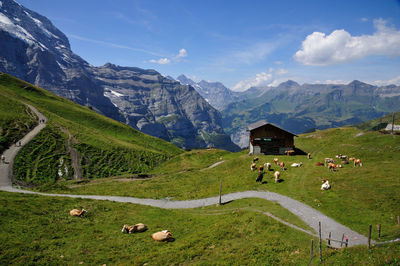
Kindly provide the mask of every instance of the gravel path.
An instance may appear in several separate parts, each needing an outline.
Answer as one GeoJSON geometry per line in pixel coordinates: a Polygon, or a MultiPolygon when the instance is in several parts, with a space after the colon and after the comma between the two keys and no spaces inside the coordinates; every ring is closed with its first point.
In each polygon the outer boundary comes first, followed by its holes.
{"type": "MultiPolygon", "coordinates": [[[[222,195],[222,202],[225,203],[235,200],[247,198],[260,198],[279,203],[280,205],[296,215],[317,232],[319,231],[319,221],[322,225],[322,238],[326,239],[331,231],[333,239],[341,240],[342,234],[345,234],[349,240],[349,246],[362,245],[367,245],[367,238],[360,234],[337,222],[318,211],[298,201],[277,193],[267,191],[263,192],[257,191],[246,191],[233,193],[222,195]]],[[[4,152],[7,164],[0,164],[0,190],[12,192],[50,196],[91,199],[100,200],[108,200],[118,202],[132,203],[168,209],[186,209],[214,205],[219,202],[219,197],[213,197],[195,200],[177,201],[147,199],[130,197],[110,196],[82,195],[59,194],[41,193],[19,189],[12,187],[11,181],[13,160],[15,156],[22,147],[16,147],[14,145],[4,152]]],[[[32,138],[38,134],[41,129],[45,127],[45,123],[41,123],[25,136],[21,141],[23,146],[29,142],[32,138]]],[[[28,105],[38,116],[42,121],[47,119],[32,106],[28,105]]],[[[304,232],[314,234],[300,228],[295,228],[304,232]]],[[[337,243],[333,242],[334,246],[339,247],[337,243]]],[[[271,217],[275,219],[278,217],[271,217]]]]}
{"type": "MultiPolygon", "coordinates": [[[[37,135],[46,125],[46,123],[39,123],[36,127],[21,139],[21,146],[12,145],[12,146],[2,154],[5,156],[5,163],[0,163],[0,186],[11,186],[11,181],[12,173],[14,159],[19,150],[37,135]]],[[[46,122],[47,120],[36,108],[30,105],[26,104],[38,117],[40,121],[44,120],[46,122]]]]}

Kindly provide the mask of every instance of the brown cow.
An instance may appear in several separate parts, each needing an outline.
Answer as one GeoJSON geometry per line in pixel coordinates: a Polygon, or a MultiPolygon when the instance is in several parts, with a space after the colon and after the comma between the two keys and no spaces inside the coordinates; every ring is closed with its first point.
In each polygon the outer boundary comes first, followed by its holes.
{"type": "Polygon", "coordinates": [[[286,153],[285,154],[289,156],[294,155],[295,151],[293,150],[288,150],[284,152],[286,153]]]}
{"type": "Polygon", "coordinates": [[[87,211],[84,209],[80,210],[76,209],[72,209],[70,212],[71,217],[72,216],[76,216],[80,217],[84,215],[87,211]]]}
{"type": "Polygon", "coordinates": [[[274,158],[273,160],[276,165],[278,165],[279,159],[278,158],[274,158]]]}
{"type": "Polygon", "coordinates": [[[139,223],[132,226],[127,225],[123,225],[123,227],[121,231],[123,233],[130,233],[128,234],[139,232],[143,232],[147,230],[147,226],[141,223],[139,223]]]}
{"type": "Polygon", "coordinates": [[[282,170],[285,170],[285,163],[284,162],[280,162],[279,166],[280,166],[282,170]]]}
{"type": "Polygon", "coordinates": [[[170,231],[168,230],[162,230],[164,231],[160,231],[152,234],[152,238],[157,241],[168,241],[172,240],[172,235],[170,231]]]}
{"type": "Polygon", "coordinates": [[[355,159],[354,162],[354,167],[358,166],[361,167],[362,167],[362,164],[361,159],[355,159]]]}
{"type": "Polygon", "coordinates": [[[324,166],[325,164],[320,162],[316,162],[316,164],[314,165],[319,166],[324,166]]]}

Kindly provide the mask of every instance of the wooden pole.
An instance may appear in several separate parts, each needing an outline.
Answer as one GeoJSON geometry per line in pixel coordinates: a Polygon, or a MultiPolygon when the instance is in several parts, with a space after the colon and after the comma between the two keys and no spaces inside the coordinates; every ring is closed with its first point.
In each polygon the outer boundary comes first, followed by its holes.
{"type": "Polygon", "coordinates": [[[311,243],[310,256],[310,262],[312,260],[313,256],[313,239],[311,239],[311,243]]]}
{"type": "Polygon", "coordinates": [[[342,247],[344,239],[344,235],[345,237],[344,233],[343,233],[341,241],[341,247],[342,247]]]}
{"type": "Polygon", "coordinates": [[[328,244],[330,247],[331,243],[331,232],[329,232],[328,244]]]}
{"type": "Polygon", "coordinates": [[[321,234],[321,222],[319,222],[319,252],[320,262],[322,262],[322,241],[321,237],[322,239],[321,234]]]}
{"type": "Polygon", "coordinates": [[[222,195],[221,197],[222,185],[222,179],[220,179],[220,183],[219,194],[219,205],[223,204],[222,203],[222,197],[221,199],[222,195]]]}
{"type": "Polygon", "coordinates": [[[368,247],[370,250],[371,246],[371,237],[372,225],[369,225],[369,229],[368,240],[368,247]]]}
{"type": "Polygon", "coordinates": [[[381,234],[381,224],[379,224],[378,231],[378,237],[380,240],[381,234]]]}
{"type": "Polygon", "coordinates": [[[393,136],[394,132],[394,119],[395,121],[394,116],[394,112],[392,115],[392,128],[391,133],[393,136]]]}
{"type": "Polygon", "coordinates": [[[400,231],[400,216],[397,216],[398,226],[400,231]]]}

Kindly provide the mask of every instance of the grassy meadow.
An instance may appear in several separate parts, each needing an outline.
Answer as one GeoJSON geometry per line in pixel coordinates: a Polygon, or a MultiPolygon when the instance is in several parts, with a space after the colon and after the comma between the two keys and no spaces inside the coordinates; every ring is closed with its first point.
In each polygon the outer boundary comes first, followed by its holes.
{"type": "MultiPolygon", "coordinates": [[[[221,264],[240,265],[248,264],[255,265],[306,265],[309,260],[310,236],[286,226],[268,217],[260,212],[265,210],[277,213],[286,211],[270,202],[250,199],[237,201],[218,207],[211,207],[187,210],[166,210],[132,204],[78,199],[58,198],[12,193],[0,192],[0,225],[4,229],[0,235],[0,263],[4,265],[24,265],[39,264],[56,265],[70,264],[111,265],[116,264],[145,265],[188,264],[215,265],[221,264]],[[134,224],[140,222],[145,223],[150,229],[144,233],[130,234],[121,234],[122,224],[134,224]],[[153,241],[150,236],[154,232],[166,229],[171,230],[175,242],[160,243],[153,241]],[[84,208],[89,211],[84,217],[70,217],[69,210],[73,208],[84,208]]],[[[322,247],[324,264],[334,265],[341,264],[357,264],[370,265],[397,264],[399,260],[400,245],[387,245],[369,250],[364,246],[337,251],[322,247]]],[[[313,265],[318,264],[318,254],[314,253],[313,265]]],[[[315,243],[314,250],[318,250],[315,243]]]]}
{"type": "MultiPolygon", "coordinates": [[[[63,188],[57,188],[49,191],[76,194],[111,195],[129,196],[145,198],[169,198],[173,200],[194,199],[218,195],[220,180],[222,180],[222,193],[250,190],[267,190],[277,192],[296,199],[313,207],[360,233],[367,235],[369,223],[374,226],[373,238],[377,238],[375,225],[382,224],[382,239],[389,239],[400,236],[397,226],[397,217],[400,213],[400,165],[398,164],[400,147],[400,136],[383,135],[376,132],[361,131],[350,127],[325,130],[303,135],[295,139],[296,147],[312,154],[312,159],[308,160],[305,156],[275,156],[288,165],[285,172],[273,166],[274,170],[280,170],[282,183],[273,182],[273,171],[264,174],[264,184],[256,184],[257,172],[250,171],[250,165],[253,157],[244,152],[238,153],[230,153],[218,150],[195,150],[181,154],[155,168],[150,179],[138,179],[122,176],[103,179],[78,184],[74,181],[61,182],[63,188]],[[334,157],[339,153],[363,159],[363,167],[354,167],[350,164],[333,173],[325,167],[315,165],[316,162],[323,162],[325,157],[334,157]],[[324,177],[330,181],[333,189],[321,192],[320,187],[324,177]],[[299,168],[289,167],[292,162],[303,162],[303,167],[299,168]],[[223,161],[221,164],[211,169],[206,169],[211,165],[223,161]]],[[[259,156],[259,163],[272,162],[274,156],[259,156]]]]}

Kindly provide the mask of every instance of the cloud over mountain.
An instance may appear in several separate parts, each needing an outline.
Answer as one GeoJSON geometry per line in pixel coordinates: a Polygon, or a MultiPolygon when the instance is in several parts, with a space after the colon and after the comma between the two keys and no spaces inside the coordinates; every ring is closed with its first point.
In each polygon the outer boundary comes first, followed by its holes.
{"type": "Polygon", "coordinates": [[[400,30],[387,26],[387,21],[381,19],[373,20],[376,31],[371,35],[353,36],[348,32],[343,29],[333,31],[330,35],[320,32],[314,32],[306,37],[302,44],[302,48],[294,54],[294,59],[305,65],[323,66],[327,65],[351,62],[372,55],[380,55],[393,57],[400,56],[400,30]]]}

